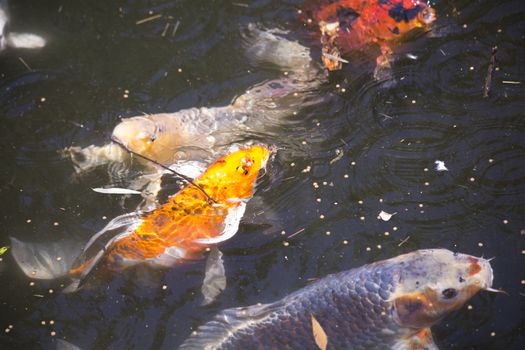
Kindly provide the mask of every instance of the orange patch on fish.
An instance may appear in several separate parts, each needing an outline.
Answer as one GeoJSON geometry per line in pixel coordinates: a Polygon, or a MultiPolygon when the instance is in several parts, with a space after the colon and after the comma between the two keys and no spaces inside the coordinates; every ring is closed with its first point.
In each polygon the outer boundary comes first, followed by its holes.
{"type": "Polygon", "coordinates": [[[312,1],[307,7],[306,13],[311,15],[307,23],[312,21],[318,25],[322,35],[321,40],[323,48],[323,61],[326,67],[330,70],[340,69],[339,50],[343,53],[348,53],[354,50],[361,50],[371,44],[377,44],[381,46],[382,55],[387,56],[392,52],[390,47],[391,43],[401,40],[408,33],[417,28],[425,28],[436,19],[435,10],[429,7],[426,3],[415,0],[376,0],[372,1],[354,0],[337,0],[332,2],[318,1],[312,1]]]}
{"type": "Polygon", "coordinates": [[[459,309],[464,303],[467,300],[481,290],[480,284],[472,284],[459,291],[458,297],[451,300],[445,300],[439,295],[440,291],[437,291],[431,288],[427,288],[423,291],[400,296],[394,300],[394,305],[396,309],[399,320],[402,325],[416,328],[429,327],[436,323],[448,312],[459,309]]]}
{"type": "MultiPolygon", "coordinates": [[[[234,235],[243,212],[245,204],[254,194],[255,186],[260,170],[264,170],[272,151],[265,146],[253,146],[235,151],[215,161],[201,176],[194,180],[195,185],[188,185],[173,196],[162,206],[141,218],[133,232],[118,237],[107,247],[101,260],[108,268],[113,269],[139,262],[149,262],[155,265],[168,266],[178,259],[191,259],[215,242],[206,240],[220,238],[217,242],[224,240],[234,235]],[[214,200],[208,198],[204,192],[214,200]]],[[[70,270],[70,275],[78,275],[83,273],[84,268],[93,264],[92,259],[81,265],[70,270]]]]}
{"type": "Polygon", "coordinates": [[[399,297],[394,300],[394,304],[399,318],[402,324],[417,327],[431,323],[433,318],[428,315],[427,309],[433,307],[430,298],[434,299],[431,295],[429,299],[428,294],[432,295],[434,291],[427,291],[425,292],[415,293],[402,296],[399,297]]]}
{"type": "Polygon", "coordinates": [[[470,263],[471,263],[469,267],[469,275],[472,276],[480,272],[481,271],[481,267],[478,260],[474,258],[469,258],[470,263]]]}

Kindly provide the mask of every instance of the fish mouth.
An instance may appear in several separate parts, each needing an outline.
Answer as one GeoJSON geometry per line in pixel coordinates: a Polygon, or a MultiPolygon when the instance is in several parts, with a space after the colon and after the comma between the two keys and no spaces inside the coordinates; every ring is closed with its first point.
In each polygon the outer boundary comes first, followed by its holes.
{"type": "Polygon", "coordinates": [[[425,8],[421,10],[418,14],[418,20],[425,25],[431,24],[433,22],[437,19],[436,11],[432,8],[430,7],[425,7],[425,8]]]}
{"type": "Polygon", "coordinates": [[[480,273],[483,278],[483,281],[481,289],[483,290],[490,291],[494,291],[492,288],[494,276],[493,270],[490,264],[490,258],[489,260],[482,258],[478,258],[478,262],[481,266],[481,271],[480,273]]]}
{"type": "Polygon", "coordinates": [[[120,140],[117,136],[113,135],[110,138],[112,142],[116,143],[117,145],[121,147],[125,150],[128,151],[128,148],[123,141],[120,140]]]}

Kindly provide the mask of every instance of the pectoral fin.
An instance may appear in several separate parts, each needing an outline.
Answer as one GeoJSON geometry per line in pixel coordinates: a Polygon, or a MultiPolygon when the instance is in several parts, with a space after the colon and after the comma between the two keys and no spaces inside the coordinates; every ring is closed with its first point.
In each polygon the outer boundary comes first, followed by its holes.
{"type": "Polygon", "coordinates": [[[215,247],[213,247],[208,257],[206,264],[205,271],[205,275],[201,291],[204,297],[202,305],[207,305],[213,302],[221,292],[225,289],[226,285],[226,279],[225,272],[224,263],[222,259],[222,253],[215,247]]]}
{"type": "Polygon", "coordinates": [[[437,346],[434,342],[430,328],[424,328],[419,332],[411,337],[399,340],[394,346],[392,350],[439,350],[437,346]]]}

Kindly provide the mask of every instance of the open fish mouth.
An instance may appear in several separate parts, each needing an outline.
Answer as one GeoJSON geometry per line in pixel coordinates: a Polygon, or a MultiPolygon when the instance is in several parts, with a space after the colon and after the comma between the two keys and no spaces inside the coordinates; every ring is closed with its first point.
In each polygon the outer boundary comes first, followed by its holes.
{"type": "Polygon", "coordinates": [[[427,25],[433,23],[437,18],[436,12],[433,8],[429,7],[426,7],[420,11],[418,15],[418,20],[425,25],[427,25]]]}

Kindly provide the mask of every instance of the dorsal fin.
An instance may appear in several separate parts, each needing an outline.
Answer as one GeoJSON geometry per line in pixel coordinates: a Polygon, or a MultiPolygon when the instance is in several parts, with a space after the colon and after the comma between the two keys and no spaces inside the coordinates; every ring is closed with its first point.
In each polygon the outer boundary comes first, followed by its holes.
{"type": "Polygon", "coordinates": [[[141,224],[140,213],[129,213],[117,217],[113,219],[101,230],[92,236],[92,237],[83,248],[81,253],[70,268],[70,274],[74,274],[73,279],[73,283],[64,290],[66,292],[73,292],[79,289],[87,277],[91,272],[103,258],[107,249],[115,242],[131,234],[141,224]],[[116,230],[112,235],[105,235],[109,232],[116,230]],[[95,242],[101,249],[95,250],[95,242]]]}
{"type": "MultiPolygon", "coordinates": [[[[113,219],[102,229],[93,235],[90,239],[85,245],[82,250],[82,253],[86,253],[90,248],[96,241],[107,233],[118,228],[125,226],[129,227],[134,226],[138,223],[140,219],[141,213],[132,212],[134,213],[129,213],[118,216],[113,219]]],[[[112,240],[113,236],[107,240],[112,240]]]]}
{"type": "MultiPolygon", "coordinates": [[[[102,229],[93,235],[83,248],[71,268],[72,269],[77,269],[81,266],[84,272],[86,268],[92,269],[101,257],[100,252],[106,250],[111,243],[129,234],[138,227],[141,222],[140,217],[141,213],[136,213],[134,212],[121,215],[114,218],[102,229]],[[111,231],[112,235],[108,235],[111,231]],[[86,265],[83,268],[82,265],[86,265]]],[[[88,275],[83,272],[82,271],[82,276],[88,275]]]]}
{"type": "Polygon", "coordinates": [[[275,303],[258,305],[254,305],[246,307],[228,309],[223,311],[207,323],[201,326],[180,346],[179,350],[202,349],[214,349],[226,341],[234,333],[241,329],[249,327],[264,320],[273,312],[283,307],[283,303],[280,301],[275,303]]]}

